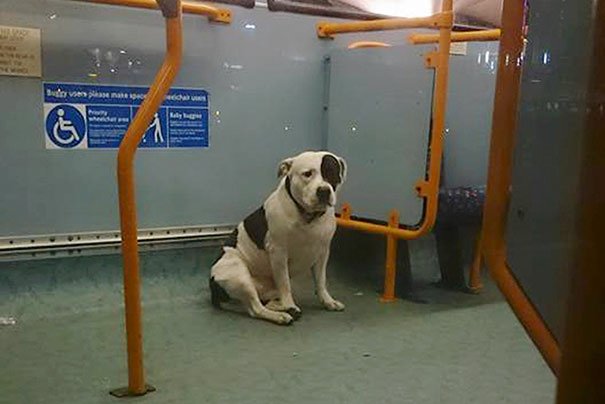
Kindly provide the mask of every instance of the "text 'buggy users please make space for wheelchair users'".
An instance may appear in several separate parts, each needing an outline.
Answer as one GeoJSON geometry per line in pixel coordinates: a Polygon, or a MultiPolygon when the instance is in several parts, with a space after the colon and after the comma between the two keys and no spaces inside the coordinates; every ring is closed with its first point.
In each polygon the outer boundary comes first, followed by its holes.
{"type": "MultiPolygon", "coordinates": [[[[44,116],[46,149],[114,149],[118,147],[127,129],[146,95],[148,88],[136,86],[96,85],[65,83],[44,83],[44,116]]],[[[208,148],[208,93],[203,89],[173,88],[169,92],[158,111],[154,114],[139,147],[160,149],[177,148],[208,148]]]]}

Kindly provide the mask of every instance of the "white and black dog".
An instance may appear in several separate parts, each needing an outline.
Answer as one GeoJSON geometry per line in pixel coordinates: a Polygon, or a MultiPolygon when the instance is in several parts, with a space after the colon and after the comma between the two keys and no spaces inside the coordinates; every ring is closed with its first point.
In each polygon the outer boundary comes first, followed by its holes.
{"type": "Polygon", "coordinates": [[[266,200],[262,206],[240,223],[223,249],[223,253],[211,269],[210,286],[212,304],[216,307],[232,299],[240,301],[245,307],[250,316],[285,325],[290,324],[301,316],[301,310],[295,303],[292,295],[290,278],[304,271],[313,270],[317,295],[321,303],[327,310],[342,311],[345,306],[330,295],[326,285],[326,267],[329,256],[330,244],[336,228],[334,208],[337,188],[344,182],[346,174],[345,160],[327,152],[305,152],[297,156],[283,160],[278,167],[279,186],[266,200]]]}

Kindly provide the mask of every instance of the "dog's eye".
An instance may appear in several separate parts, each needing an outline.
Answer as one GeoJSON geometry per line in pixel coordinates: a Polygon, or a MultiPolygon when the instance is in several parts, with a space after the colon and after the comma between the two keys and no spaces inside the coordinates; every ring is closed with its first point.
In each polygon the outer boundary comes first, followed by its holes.
{"type": "Polygon", "coordinates": [[[302,173],[302,174],[305,178],[309,178],[313,175],[313,171],[311,170],[309,170],[302,173]]]}

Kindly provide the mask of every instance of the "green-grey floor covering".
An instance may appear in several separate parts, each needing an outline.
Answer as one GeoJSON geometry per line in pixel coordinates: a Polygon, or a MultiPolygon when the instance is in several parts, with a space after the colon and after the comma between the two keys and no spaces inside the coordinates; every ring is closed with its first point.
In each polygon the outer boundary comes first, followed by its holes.
{"type": "MultiPolygon", "coordinates": [[[[207,273],[217,249],[188,248],[143,254],[141,263],[143,272],[145,357],[148,382],[157,387],[157,392],[126,402],[147,403],[432,403],[532,403],[553,403],[555,380],[523,330],[491,284],[481,296],[430,290],[431,304],[418,304],[402,301],[387,305],[377,302],[377,284],[359,275],[365,269],[332,262],[329,275],[333,295],[347,305],[345,313],[332,313],[321,310],[311,293],[298,294],[304,317],[292,327],[281,327],[249,318],[243,314],[214,310],[208,302],[207,273]]],[[[0,316],[14,316],[17,324],[0,326],[0,403],[14,404],[55,403],[118,403],[107,391],[126,384],[120,257],[113,255],[0,263],[0,316]]]]}

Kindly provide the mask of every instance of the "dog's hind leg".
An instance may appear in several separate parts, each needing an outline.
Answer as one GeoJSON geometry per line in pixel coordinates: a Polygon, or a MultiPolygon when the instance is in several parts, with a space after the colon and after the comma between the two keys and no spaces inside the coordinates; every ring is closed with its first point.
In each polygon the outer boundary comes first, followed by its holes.
{"type": "MultiPolygon", "coordinates": [[[[248,269],[245,264],[235,250],[227,248],[222,258],[213,266],[212,270],[211,285],[213,281],[229,297],[238,300],[243,304],[250,316],[269,321],[282,325],[288,325],[293,322],[293,318],[287,313],[279,312],[270,310],[261,303],[260,298],[248,269]]],[[[221,297],[219,296],[212,296],[213,302],[221,297]]],[[[215,286],[215,290],[211,290],[211,294],[217,290],[215,286]]]]}

